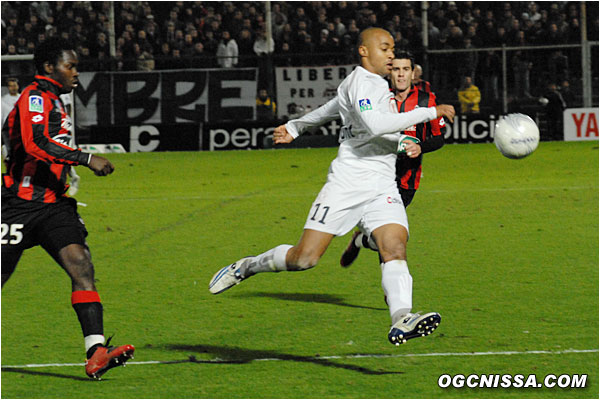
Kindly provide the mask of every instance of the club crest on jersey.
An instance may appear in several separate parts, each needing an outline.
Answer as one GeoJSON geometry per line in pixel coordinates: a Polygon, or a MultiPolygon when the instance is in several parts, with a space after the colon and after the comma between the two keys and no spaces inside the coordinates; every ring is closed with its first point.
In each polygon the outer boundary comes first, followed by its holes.
{"type": "Polygon", "coordinates": [[[29,97],[29,111],[31,112],[35,112],[42,113],[43,111],[43,99],[41,96],[33,95],[29,97]]]}
{"type": "Polygon", "coordinates": [[[359,105],[360,112],[371,110],[372,110],[372,106],[370,100],[368,99],[361,99],[358,101],[359,105]]]}

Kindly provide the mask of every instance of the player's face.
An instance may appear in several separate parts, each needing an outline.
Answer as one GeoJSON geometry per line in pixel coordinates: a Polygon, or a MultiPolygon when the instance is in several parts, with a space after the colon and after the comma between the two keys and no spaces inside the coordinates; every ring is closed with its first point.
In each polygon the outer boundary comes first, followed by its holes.
{"type": "Polygon", "coordinates": [[[382,76],[388,76],[392,69],[392,61],[394,57],[394,41],[392,37],[388,32],[381,30],[373,33],[371,38],[366,44],[368,52],[367,60],[370,66],[370,72],[372,72],[382,76]]]}
{"type": "Polygon", "coordinates": [[[399,92],[403,92],[410,88],[412,83],[412,77],[413,71],[411,67],[411,62],[407,59],[394,59],[392,63],[392,67],[391,76],[392,87],[399,92]]]}
{"type": "Polygon", "coordinates": [[[68,51],[64,51],[54,67],[54,71],[51,77],[63,85],[62,92],[67,93],[71,92],[79,84],[78,78],[79,74],[77,69],[78,59],[74,51],[70,50],[68,51]]]}

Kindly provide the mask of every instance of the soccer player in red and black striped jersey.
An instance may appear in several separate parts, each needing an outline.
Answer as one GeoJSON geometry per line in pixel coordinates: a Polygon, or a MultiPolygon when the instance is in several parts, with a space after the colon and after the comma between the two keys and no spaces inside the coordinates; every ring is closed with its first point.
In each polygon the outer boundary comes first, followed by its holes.
{"type": "Polygon", "coordinates": [[[87,357],[86,372],[89,377],[97,378],[114,366],[121,365],[133,355],[134,347],[130,345],[116,347],[110,346],[103,333],[103,310],[94,280],[94,270],[89,249],[86,242],[87,230],[77,211],[77,204],[75,200],[66,196],[68,170],[75,165],[88,166],[98,177],[113,173],[114,167],[107,159],[69,147],[71,140],[71,121],[59,96],[74,89],[78,85],[77,56],[70,44],[57,38],[50,38],[35,49],[34,60],[38,73],[31,84],[24,89],[2,128],[2,138],[8,149],[5,161],[7,171],[2,177],[2,237],[1,242],[2,260],[2,288],[13,272],[24,250],[39,245],[67,272],[72,282],[71,302],[82,328],[87,357]]]}
{"type": "MultiPolygon", "coordinates": [[[[396,180],[405,208],[410,204],[419,186],[422,170],[422,160],[423,154],[440,149],[444,144],[443,131],[445,124],[444,118],[440,118],[429,122],[414,125],[401,133],[418,139],[418,143],[406,140],[404,153],[398,154],[396,165],[396,180]]],[[[419,107],[436,107],[435,95],[430,91],[426,92],[418,89],[412,82],[415,65],[413,56],[407,52],[399,52],[393,61],[391,75],[391,83],[392,89],[395,93],[395,99],[398,112],[407,112],[419,107]]],[[[342,266],[347,267],[353,263],[362,247],[378,250],[373,240],[357,230],[352,237],[340,260],[342,266]]]]}

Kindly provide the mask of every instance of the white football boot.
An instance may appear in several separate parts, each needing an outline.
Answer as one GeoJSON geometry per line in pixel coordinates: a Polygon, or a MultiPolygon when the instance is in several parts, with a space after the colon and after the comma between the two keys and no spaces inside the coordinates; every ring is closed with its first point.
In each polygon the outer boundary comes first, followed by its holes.
{"type": "Polygon", "coordinates": [[[441,316],[437,313],[433,312],[422,315],[418,313],[409,313],[392,326],[388,334],[389,341],[397,346],[405,342],[410,339],[427,336],[433,332],[439,325],[441,321],[441,316]]]}
{"type": "Polygon", "coordinates": [[[253,257],[245,257],[219,270],[213,277],[209,285],[209,289],[212,294],[218,294],[238,284],[246,278],[242,273],[241,267],[246,263],[250,261],[253,257]]]}

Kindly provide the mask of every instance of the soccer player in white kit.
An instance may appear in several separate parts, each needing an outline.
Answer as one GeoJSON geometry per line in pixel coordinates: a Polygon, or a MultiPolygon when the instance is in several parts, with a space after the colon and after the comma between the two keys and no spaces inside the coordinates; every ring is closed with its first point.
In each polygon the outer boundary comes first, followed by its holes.
{"type": "MultiPolygon", "coordinates": [[[[389,32],[379,28],[369,28],[360,33],[358,52],[362,63],[339,85],[337,96],[321,112],[329,113],[333,118],[340,114],[343,123],[338,154],[331,164],[326,182],[309,211],[302,236],[295,246],[283,244],[254,257],[246,257],[219,270],[213,277],[209,285],[210,293],[221,293],[253,275],[262,272],[297,271],[314,267],[334,237],[344,235],[357,225],[367,234],[373,236],[382,256],[382,284],[393,322],[387,338],[397,346],[409,339],[429,335],[439,324],[441,317],[438,313],[416,314],[410,313],[412,306],[412,280],[406,261],[406,243],[408,239],[408,223],[405,209],[395,183],[395,162],[401,136],[399,132],[410,126],[443,116],[452,121],[455,113],[453,107],[448,105],[419,109],[399,114],[393,112],[393,96],[384,77],[390,73],[394,56],[394,41],[389,32]]],[[[286,143],[294,139],[303,123],[310,124],[311,113],[297,120],[288,122],[285,129],[278,128],[274,133],[274,143],[286,143]]]]}

